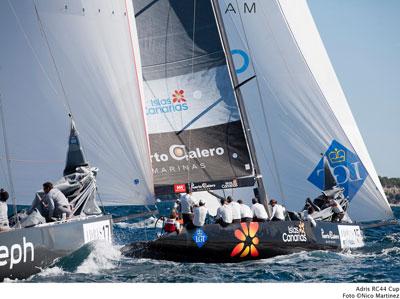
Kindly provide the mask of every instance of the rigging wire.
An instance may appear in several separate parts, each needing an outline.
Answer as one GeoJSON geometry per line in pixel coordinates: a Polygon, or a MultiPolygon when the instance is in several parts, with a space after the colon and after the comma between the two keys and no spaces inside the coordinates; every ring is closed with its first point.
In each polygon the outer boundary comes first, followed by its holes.
{"type": "Polygon", "coordinates": [[[13,210],[17,225],[17,229],[21,227],[18,215],[17,214],[17,207],[15,191],[13,183],[12,171],[11,168],[9,156],[9,149],[8,145],[6,128],[5,123],[5,119],[4,115],[3,106],[2,96],[0,93],[0,114],[2,126],[3,136],[5,155],[6,162],[7,166],[7,170],[9,179],[9,184],[13,205],[13,210]]]}
{"type": "Polygon", "coordinates": [[[56,71],[57,77],[58,80],[60,85],[67,110],[68,114],[71,119],[73,119],[72,115],[72,111],[70,106],[65,88],[61,78],[60,72],[56,63],[55,58],[51,49],[49,41],[47,37],[47,35],[44,29],[44,26],[39,14],[35,0],[33,0],[36,15],[40,30],[44,38],[45,42],[50,54],[53,65],[56,71]]]}
{"type": "Polygon", "coordinates": [[[98,186],[96,183],[96,190],[97,196],[100,202],[101,209],[104,215],[106,215],[106,212],[105,207],[101,198],[100,192],[98,190],[98,186]]]}
{"type": "MultiPolygon", "coordinates": [[[[229,18],[232,20],[234,31],[235,29],[236,35],[240,40],[243,45],[248,49],[248,42],[243,39],[237,24],[236,23],[233,19],[232,17],[229,18]]],[[[240,90],[240,87],[244,85],[245,82],[246,84],[253,79],[256,78],[256,82],[258,80],[257,77],[250,77],[236,86],[234,90],[240,90]]],[[[251,130],[252,134],[253,135],[257,137],[253,139],[264,139],[263,135],[262,137],[258,134],[257,130],[251,130]]],[[[267,153],[269,150],[265,147],[263,143],[261,144],[262,150],[260,151],[263,155],[263,153],[267,153]]],[[[269,159],[264,159],[268,166],[268,169],[273,169],[274,166],[271,166],[269,159]]],[[[278,184],[276,176],[274,173],[271,173],[276,184],[278,184]]],[[[254,120],[250,119],[248,121],[254,126],[253,121],[254,120]]],[[[241,23],[242,27],[242,30],[244,30],[243,23],[241,23]]],[[[223,0],[226,5],[227,1],[223,0]]],[[[251,62],[251,66],[255,64],[251,62]]],[[[257,85],[258,89],[259,91],[259,85],[257,85]]],[[[253,56],[252,59],[254,60],[253,56]]]]}
{"type": "Polygon", "coordinates": [[[21,31],[28,46],[31,50],[33,54],[35,59],[48,82],[51,88],[55,93],[55,94],[59,94],[56,88],[51,80],[49,75],[46,71],[45,68],[41,62],[26,32],[23,27],[22,23],[15,10],[11,2],[11,0],[8,0],[9,5],[13,14],[16,19],[18,26],[21,31]]]}
{"type": "MultiPolygon", "coordinates": [[[[285,204],[285,195],[283,191],[283,188],[279,172],[276,158],[274,149],[272,144],[272,136],[271,132],[270,127],[267,120],[268,119],[265,113],[265,108],[264,103],[262,99],[261,88],[260,89],[259,79],[258,81],[257,77],[255,81],[257,86],[257,90],[260,96],[259,98],[259,102],[262,108],[263,115],[263,119],[265,126],[267,130],[267,136],[269,141],[273,162],[273,163],[276,173],[276,177],[281,195],[281,199],[285,204]]],[[[244,26],[242,15],[240,10],[238,10],[239,12],[239,16],[242,27],[242,29],[244,33],[244,38],[246,46],[249,52],[250,57],[253,57],[251,47],[250,49],[249,44],[244,26]]],[[[238,1],[236,0],[236,3],[239,8],[239,6],[238,1]]],[[[255,67],[253,64],[254,72],[256,73],[255,67]]],[[[268,23],[268,20],[265,21],[268,23]]]]}
{"type": "MultiPolygon", "coordinates": [[[[192,80],[194,77],[194,67],[195,53],[195,49],[196,45],[195,42],[196,18],[196,12],[197,0],[193,0],[193,16],[192,35],[192,48],[191,67],[191,72],[192,80]]],[[[189,192],[191,191],[190,180],[190,167],[188,167],[187,174],[187,182],[189,186],[189,192]]],[[[189,148],[191,148],[192,140],[192,130],[189,130],[189,135],[188,140],[189,148]]]]}

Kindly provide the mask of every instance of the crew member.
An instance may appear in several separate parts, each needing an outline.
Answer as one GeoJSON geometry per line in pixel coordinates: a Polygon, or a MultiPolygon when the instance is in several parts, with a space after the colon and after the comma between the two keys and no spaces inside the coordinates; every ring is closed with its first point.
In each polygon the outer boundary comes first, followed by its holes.
{"type": "Polygon", "coordinates": [[[195,203],[192,197],[192,192],[189,192],[189,193],[181,195],[180,202],[181,200],[181,209],[182,217],[184,225],[192,224],[193,219],[193,215],[192,211],[195,204],[195,203]]]}
{"type": "Polygon", "coordinates": [[[217,224],[218,222],[221,226],[225,227],[232,223],[233,219],[232,210],[230,206],[228,204],[226,199],[222,197],[221,202],[221,206],[217,209],[216,222],[217,224]]]}
{"type": "Polygon", "coordinates": [[[323,210],[329,207],[330,205],[330,200],[328,196],[323,192],[322,193],[322,194],[316,198],[315,198],[313,203],[321,210],[323,210]]]}
{"type": "Polygon", "coordinates": [[[179,214],[180,212],[181,214],[181,201],[179,198],[175,201],[173,209],[179,214]]]}
{"type": "Polygon", "coordinates": [[[315,211],[313,207],[312,206],[308,206],[307,210],[304,211],[304,213],[303,220],[306,221],[310,221],[312,226],[315,227],[316,227],[316,224],[317,226],[315,219],[314,221],[313,215],[315,211]]]}
{"type": "Polygon", "coordinates": [[[242,200],[238,200],[237,202],[239,203],[240,207],[241,222],[251,222],[253,219],[253,213],[249,206],[245,205],[242,200]]]}
{"type": "Polygon", "coordinates": [[[9,196],[8,192],[6,191],[2,188],[1,190],[0,188],[0,232],[9,230],[8,211],[8,209],[6,201],[8,200],[9,196]]]}
{"type": "Polygon", "coordinates": [[[336,201],[332,199],[330,204],[332,208],[333,213],[332,218],[332,222],[341,222],[343,218],[345,215],[345,213],[342,207],[336,201]]]}
{"type": "Polygon", "coordinates": [[[206,218],[208,213],[208,210],[206,206],[205,207],[205,202],[201,199],[200,198],[199,205],[194,207],[194,211],[193,224],[195,228],[202,227],[205,223],[206,218]]]}
{"type": "Polygon", "coordinates": [[[67,218],[73,215],[72,214],[71,208],[67,198],[65,196],[59,189],[53,187],[53,184],[50,182],[45,182],[43,185],[43,190],[45,194],[44,198],[40,200],[35,199],[30,210],[37,208],[46,219],[48,221],[53,221],[52,217],[57,218],[62,218],[62,216],[65,212],[67,218]]]}
{"type": "Polygon", "coordinates": [[[178,234],[179,234],[182,228],[178,221],[176,220],[177,216],[177,214],[174,209],[172,211],[169,217],[165,222],[164,226],[164,230],[166,233],[170,233],[175,232],[178,234]]]}
{"type": "Polygon", "coordinates": [[[253,214],[253,221],[260,222],[264,222],[268,220],[268,215],[266,211],[264,206],[261,204],[259,202],[257,198],[253,198],[252,200],[253,206],[252,204],[251,210],[253,214]]]}
{"type": "Polygon", "coordinates": [[[272,210],[271,217],[268,219],[271,221],[281,221],[285,220],[285,209],[282,205],[278,204],[276,200],[275,199],[271,199],[270,202],[271,207],[272,205],[272,210]]]}
{"type": "Polygon", "coordinates": [[[227,199],[228,205],[231,207],[232,211],[232,216],[233,218],[232,223],[240,223],[241,221],[240,204],[237,202],[233,201],[232,197],[230,196],[228,196],[227,199]]]}

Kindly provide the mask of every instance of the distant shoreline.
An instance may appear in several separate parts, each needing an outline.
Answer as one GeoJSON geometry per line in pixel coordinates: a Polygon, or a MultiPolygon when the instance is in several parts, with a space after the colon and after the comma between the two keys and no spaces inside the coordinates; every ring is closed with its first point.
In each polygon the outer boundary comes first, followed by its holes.
{"type": "Polygon", "coordinates": [[[380,180],[390,205],[393,206],[400,206],[400,178],[379,177],[380,180]]]}

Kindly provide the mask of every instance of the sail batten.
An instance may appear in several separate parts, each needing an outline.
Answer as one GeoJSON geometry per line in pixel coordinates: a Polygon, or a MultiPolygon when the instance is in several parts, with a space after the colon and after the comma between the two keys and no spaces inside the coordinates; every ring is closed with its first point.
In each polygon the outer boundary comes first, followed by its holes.
{"type": "Polygon", "coordinates": [[[240,89],[244,97],[250,121],[251,134],[256,141],[256,154],[260,162],[260,167],[269,197],[275,197],[292,209],[300,209],[304,203],[304,199],[324,189],[324,158],[328,161],[338,184],[345,189],[345,194],[350,201],[350,214],[355,220],[362,221],[386,219],[393,217],[362,138],[325,50],[305,1],[270,0],[266,1],[254,1],[254,10],[246,12],[245,1],[240,0],[233,4],[229,1],[219,0],[219,7],[223,14],[222,21],[227,29],[227,35],[235,65],[240,89]],[[251,76],[255,79],[246,82],[251,76]]]}

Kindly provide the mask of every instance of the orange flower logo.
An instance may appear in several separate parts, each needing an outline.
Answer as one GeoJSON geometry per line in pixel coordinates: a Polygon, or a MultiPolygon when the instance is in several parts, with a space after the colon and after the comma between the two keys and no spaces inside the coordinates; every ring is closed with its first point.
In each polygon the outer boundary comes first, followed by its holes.
{"type": "Polygon", "coordinates": [[[253,257],[258,257],[259,253],[255,246],[259,244],[259,239],[255,236],[258,230],[259,226],[258,222],[251,222],[248,227],[246,223],[241,223],[241,229],[236,229],[234,233],[236,238],[242,242],[237,244],[234,248],[231,253],[231,258],[240,254],[240,258],[245,257],[250,254],[253,257]]]}
{"type": "Polygon", "coordinates": [[[175,91],[172,96],[173,100],[173,104],[174,103],[178,102],[176,103],[186,102],[186,100],[184,94],[184,90],[175,90],[175,91]]]}

